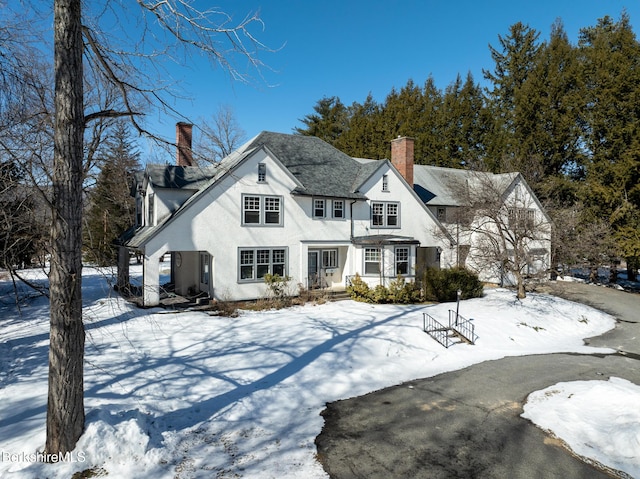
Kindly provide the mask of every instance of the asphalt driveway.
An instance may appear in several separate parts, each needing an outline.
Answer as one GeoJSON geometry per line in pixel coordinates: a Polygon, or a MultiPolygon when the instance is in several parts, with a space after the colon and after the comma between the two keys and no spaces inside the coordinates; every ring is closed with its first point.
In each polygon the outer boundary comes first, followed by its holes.
{"type": "Polygon", "coordinates": [[[576,283],[559,282],[548,285],[549,292],[571,300],[588,304],[613,314],[618,320],[617,328],[599,337],[589,339],[588,344],[616,349],[620,353],[612,355],[555,354],[507,358],[478,364],[465,369],[407,383],[359,397],[328,404],[324,412],[325,426],[316,440],[319,458],[328,474],[335,479],[362,478],[492,478],[553,478],[572,479],[625,477],[575,458],[557,441],[520,416],[524,402],[529,393],[563,381],[584,380],[602,380],[615,375],[640,385],[640,295],[576,283]]]}

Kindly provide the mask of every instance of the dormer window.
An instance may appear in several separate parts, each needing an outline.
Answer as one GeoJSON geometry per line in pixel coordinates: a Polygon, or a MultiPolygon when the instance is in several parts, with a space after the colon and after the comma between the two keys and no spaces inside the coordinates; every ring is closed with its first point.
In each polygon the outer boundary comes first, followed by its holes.
{"type": "Polygon", "coordinates": [[[266,164],[262,163],[258,163],[258,183],[262,183],[266,182],[266,164]]]}

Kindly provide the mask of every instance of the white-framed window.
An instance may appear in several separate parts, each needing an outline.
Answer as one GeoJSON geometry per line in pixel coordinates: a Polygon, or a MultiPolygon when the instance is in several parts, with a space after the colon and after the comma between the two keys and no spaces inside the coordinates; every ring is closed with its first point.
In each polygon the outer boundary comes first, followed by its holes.
{"type": "Polygon", "coordinates": [[[395,247],[395,271],[396,275],[409,275],[409,247],[395,247]]]}
{"type": "Polygon", "coordinates": [[[339,219],[345,218],[344,204],[344,200],[333,200],[333,218],[341,218],[339,219]]]}
{"type": "Polygon", "coordinates": [[[242,225],[270,226],[280,226],[283,224],[282,217],[282,205],[283,201],[281,197],[277,196],[251,195],[242,195],[242,225]]]}
{"type": "Polygon", "coordinates": [[[282,247],[270,248],[265,247],[263,248],[240,248],[238,259],[239,265],[238,282],[245,282],[262,281],[267,274],[277,274],[283,277],[287,275],[287,249],[282,247]]]}
{"type": "Polygon", "coordinates": [[[382,177],[382,191],[384,192],[388,192],[389,190],[388,175],[384,174],[382,177]]]}
{"type": "Polygon", "coordinates": [[[278,197],[264,197],[264,209],[265,213],[264,218],[264,223],[271,225],[279,225],[281,222],[281,199],[278,197]]]}
{"type": "Polygon", "coordinates": [[[338,249],[332,249],[330,250],[322,250],[322,268],[337,268],[338,264],[338,249]]]}
{"type": "Polygon", "coordinates": [[[266,164],[262,163],[258,163],[258,182],[262,183],[266,182],[266,164]]]}
{"type": "Polygon", "coordinates": [[[399,226],[399,218],[400,204],[396,202],[372,202],[371,207],[371,222],[373,227],[382,228],[390,228],[399,226]]]}
{"type": "Polygon", "coordinates": [[[315,199],[314,197],[313,202],[313,217],[316,218],[324,218],[326,213],[326,200],[324,199],[315,199]]]}
{"type": "Polygon", "coordinates": [[[255,277],[255,262],[254,258],[255,252],[254,250],[240,250],[239,255],[240,256],[239,261],[240,266],[239,269],[239,280],[242,281],[253,280],[255,277]]]}
{"type": "Polygon", "coordinates": [[[365,248],[364,255],[364,275],[376,275],[380,273],[381,252],[381,248],[365,248]]]}
{"type": "Polygon", "coordinates": [[[508,208],[508,217],[509,227],[512,229],[529,230],[529,231],[533,229],[535,224],[536,214],[535,209],[519,208],[508,208]]]}

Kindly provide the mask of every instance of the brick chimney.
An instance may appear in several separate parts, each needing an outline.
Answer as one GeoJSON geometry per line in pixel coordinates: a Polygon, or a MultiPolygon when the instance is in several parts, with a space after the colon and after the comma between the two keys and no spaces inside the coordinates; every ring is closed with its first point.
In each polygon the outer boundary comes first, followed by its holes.
{"type": "Polygon", "coordinates": [[[393,165],[400,173],[412,188],[414,184],[414,138],[406,137],[399,137],[391,141],[391,161],[393,165]]]}
{"type": "Polygon", "coordinates": [[[181,122],[176,123],[177,163],[178,166],[193,166],[192,143],[192,124],[181,122]]]}

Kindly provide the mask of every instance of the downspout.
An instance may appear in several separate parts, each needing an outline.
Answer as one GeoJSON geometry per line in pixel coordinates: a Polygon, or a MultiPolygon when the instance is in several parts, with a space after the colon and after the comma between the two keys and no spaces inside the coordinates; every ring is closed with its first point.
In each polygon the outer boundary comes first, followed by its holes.
{"type": "Polygon", "coordinates": [[[352,243],[354,236],[354,229],[353,210],[353,206],[357,201],[358,200],[353,200],[350,204],[350,240],[352,243]]]}
{"type": "MultiPolygon", "coordinates": [[[[353,205],[358,201],[354,199],[350,204],[350,243],[353,244],[354,234],[354,229],[353,210],[353,205]]],[[[345,285],[346,287],[348,281],[346,275],[345,278],[345,285]]]]}

